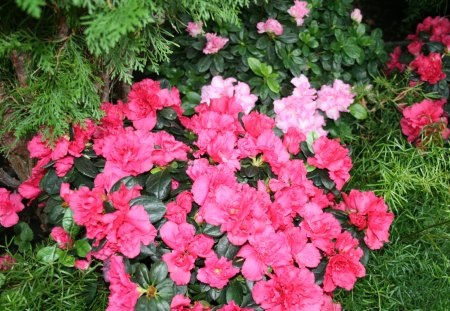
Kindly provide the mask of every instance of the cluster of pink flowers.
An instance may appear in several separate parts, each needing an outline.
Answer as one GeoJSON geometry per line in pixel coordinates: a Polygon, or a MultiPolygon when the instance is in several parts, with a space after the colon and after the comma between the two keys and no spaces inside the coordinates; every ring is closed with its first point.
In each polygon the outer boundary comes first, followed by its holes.
{"type": "MultiPolygon", "coordinates": [[[[448,138],[450,134],[450,129],[447,127],[448,123],[448,119],[444,112],[443,107],[446,103],[446,99],[437,100],[433,101],[433,100],[426,99],[418,103],[416,103],[409,107],[403,109],[402,113],[403,117],[400,121],[401,128],[404,135],[406,135],[409,142],[414,142],[422,135],[428,137],[436,134],[444,139],[448,138]]],[[[420,139],[416,142],[420,143],[420,139]]]]}
{"type": "MultiPolygon", "coordinates": [[[[382,199],[369,192],[350,192],[339,205],[330,191],[319,188],[307,175],[306,162],[334,182],[336,191],[340,191],[348,180],[352,163],[347,150],[338,140],[327,138],[322,128],[325,119],[318,110],[331,111],[335,114],[345,110],[353,98],[349,87],[338,81],[331,87],[323,88],[318,92],[310,86],[307,78],[303,76],[292,80],[295,87],[292,96],[276,103],[277,121],[252,109],[257,99],[246,84],[230,78],[215,77],[211,84],[202,88],[202,102],[195,109],[195,114],[190,118],[183,116],[178,91],[161,89],[156,81],[144,80],[132,86],[128,103],[102,104],[105,115],[97,126],[90,121],[87,127],[78,129],[81,138],[60,140],[52,151],[38,136],[29,143],[30,153],[37,158],[42,176],[48,169],[49,160],[57,161],[63,158],[85,157],[84,147],[94,150],[103,167],[94,178],[92,187],[62,183],[60,196],[73,212],[74,222],[81,227],[94,248],[89,253],[86,260],[77,261],[76,267],[85,268],[93,257],[109,262],[107,277],[110,283],[109,310],[133,310],[140,296],[146,291],[133,282],[126,272],[122,257],[137,258],[143,246],[155,246],[163,248],[161,259],[165,264],[170,278],[176,285],[189,287],[192,282],[205,284],[219,290],[244,278],[255,283],[251,293],[256,303],[266,310],[341,310],[340,305],[333,303],[331,296],[336,287],[351,289],[358,278],[365,276],[365,270],[360,261],[363,254],[359,241],[364,241],[371,249],[379,249],[388,239],[388,231],[393,218],[382,199]],[[166,204],[167,210],[157,230],[150,221],[149,214],[139,202],[143,189],[140,185],[128,186],[117,183],[121,178],[146,174],[156,166],[159,171],[172,167],[174,161],[187,163],[185,184],[193,186],[177,190],[181,182],[171,188],[177,194],[166,204]],[[196,135],[194,140],[187,146],[165,131],[155,129],[156,111],[169,107],[175,111],[182,126],[196,135]],[[300,115],[310,106],[321,120],[319,128],[313,128],[323,135],[312,143],[313,156],[304,161],[299,157],[301,144],[310,130],[310,115],[300,115]],[[219,255],[215,239],[202,230],[206,226],[215,226],[236,249],[234,258],[219,255]],[[257,170],[264,169],[266,176],[245,184],[237,176],[249,163],[257,170]],[[281,105],[291,108],[299,119],[285,127],[280,123],[281,105]],[[359,240],[351,236],[332,212],[348,214],[348,225],[360,231],[359,240]],[[312,270],[327,261],[323,284],[317,284],[312,270]],[[281,138],[274,130],[276,124],[284,131],[281,138]]],[[[212,310],[213,306],[206,306],[181,295],[175,295],[171,302],[171,310],[212,310]]],[[[60,227],[55,227],[50,234],[61,248],[72,249],[75,238],[60,227]]],[[[226,311],[249,311],[231,302],[217,310],[226,311]]]]}
{"type": "Polygon", "coordinates": [[[288,9],[288,13],[295,19],[297,26],[302,26],[304,22],[304,18],[309,14],[310,10],[307,6],[309,4],[305,1],[301,1],[295,0],[293,6],[288,9]]]}
{"type": "Polygon", "coordinates": [[[283,34],[283,26],[276,20],[272,18],[268,18],[266,22],[261,22],[257,23],[256,28],[257,26],[258,33],[264,33],[273,34],[277,36],[279,36],[283,34]]]}
{"type": "MultiPolygon", "coordinates": [[[[406,68],[410,68],[414,73],[413,77],[409,82],[410,86],[415,86],[420,82],[425,83],[425,87],[433,87],[435,91],[437,86],[440,90],[441,87],[448,87],[443,82],[448,78],[443,68],[444,60],[450,51],[450,22],[448,18],[442,17],[427,17],[422,23],[418,24],[415,33],[407,36],[411,43],[407,46],[407,50],[414,58],[409,64],[401,63],[402,51],[400,47],[396,47],[387,64],[387,73],[389,74],[396,69],[402,72],[406,68]],[[437,42],[441,46],[440,50],[430,49],[424,38],[424,33],[430,42],[437,42]]],[[[415,142],[418,147],[423,143],[422,137],[427,137],[437,141],[446,140],[450,135],[450,130],[448,127],[448,118],[443,106],[447,104],[446,97],[439,100],[430,100],[426,99],[409,107],[398,107],[403,115],[400,123],[403,134],[406,135],[409,142],[415,142]]],[[[446,96],[444,91],[441,96],[446,96]]]]}
{"type": "Polygon", "coordinates": [[[420,33],[425,33],[429,35],[429,40],[441,43],[447,51],[450,51],[450,22],[447,18],[441,17],[434,17],[436,18],[427,17],[422,23],[418,24],[415,34],[408,35],[407,38],[412,41],[407,47],[408,52],[416,58],[408,64],[401,64],[400,60],[401,52],[401,47],[396,47],[394,51],[391,55],[391,59],[387,62],[387,72],[390,74],[394,69],[398,69],[400,72],[404,70],[407,65],[413,70],[417,72],[420,77],[420,80],[431,84],[435,84],[446,78],[446,74],[442,70],[442,59],[445,55],[431,51],[429,54],[424,54],[422,50],[425,43],[420,39],[420,33]]]}
{"type": "Polygon", "coordinates": [[[355,95],[351,91],[350,85],[344,83],[340,80],[335,80],[332,86],[324,85],[318,92],[310,86],[308,79],[303,74],[299,77],[295,78],[291,81],[295,87],[292,95],[278,100],[274,100],[274,110],[276,114],[276,124],[284,133],[288,132],[289,128],[293,128],[305,135],[313,131],[322,136],[327,133],[322,129],[325,124],[325,119],[319,110],[324,112],[328,118],[335,120],[339,118],[340,112],[347,112],[349,107],[353,102],[355,95]]]}

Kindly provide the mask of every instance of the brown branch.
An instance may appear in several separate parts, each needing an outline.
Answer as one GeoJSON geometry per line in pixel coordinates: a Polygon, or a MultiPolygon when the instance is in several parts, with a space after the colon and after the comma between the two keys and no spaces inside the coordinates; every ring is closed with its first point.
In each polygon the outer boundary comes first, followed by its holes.
{"type": "Polygon", "coordinates": [[[20,53],[16,50],[13,50],[10,57],[13,66],[19,81],[20,86],[24,88],[28,86],[27,83],[27,76],[25,68],[25,55],[24,53],[20,53]]]}
{"type": "Polygon", "coordinates": [[[16,189],[20,184],[20,181],[16,179],[11,176],[1,168],[0,169],[0,183],[1,183],[8,187],[16,189]]]}
{"type": "Polygon", "coordinates": [[[104,102],[109,102],[110,93],[110,89],[111,83],[110,75],[105,69],[101,74],[101,78],[104,84],[103,85],[101,95],[101,101],[104,102]]]}

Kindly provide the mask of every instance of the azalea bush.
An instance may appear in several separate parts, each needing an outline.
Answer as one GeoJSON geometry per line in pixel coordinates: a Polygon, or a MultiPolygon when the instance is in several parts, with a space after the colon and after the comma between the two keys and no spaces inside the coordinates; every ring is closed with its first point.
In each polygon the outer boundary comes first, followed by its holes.
{"type": "Polygon", "coordinates": [[[202,86],[208,83],[213,76],[236,77],[242,81],[247,81],[253,93],[258,96],[267,113],[271,113],[273,100],[288,96],[292,90],[291,78],[304,74],[308,76],[312,85],[317,88],[338,79],[351,84],[371,82],[371,76],[377,74],[379,65],[385,61],[384,45],[379,30],[370,31],[362,21],[362,15],[359,9],[352,8],[352,1],[330,1],[312,0],[308,1],[276,0],[267,2],[259,1],[242,10],[242,26],[238,27],[225,23],[212,23],[204,24],[201,20],[193,21],[186,16],[186,33],[176,34],[175,42],[180,46],[174,53],[170,61],[161,66],[161,76],[165,77],[171,84],[179,86],[186,113],[193,113],[202,86]]]}
{"type": "Polygon", "coordinates": [[[351,290],[358,278],[364,277],[369,251],[380,249],[389,237],[389,229],[394,217],[383,200],[372,192],[342,191],[349,179],[352,162],[348,149],[336,139],[327,138],[324,114],[334,119],[352,103],[354,96],[349,85],[339,82],[316,91],[304,75],[293,79],[292,94],[275,102],[275,119],[255,109],[258,97],[250,92],[247,84],[234,79],[214,78],[223,85],[205,85],[193,116],[185,116],[177,88],[162,88],[159,82],[147,79],[133,85],[126,102],[103,103],[104,116],[98,124],[87,119],[83,125],[73,124],[70,133],[58,139],[53,149],[39,134],[27,144],[31,157],[38,159],[32,176],[19,187],[19,195],[2,188],[0,204],[0,219],[3,227],[12,227],[18,220],[17,213],[24,209],[39,208],[45,226],[51,227],[51,236],[55,244],[41,248],[37,254],[38,261],[56,262],[70,269],[87,269],[97,261],[102,261],[105,281],[109,283],[109,310],[340,310],[340,305],[332,300],[333,292],[339,288],[351,290]]]}
{"type": "Polygon", "coordinates": [[[387,63],[387,73],[391,75],[398,73],[405,76],[410,86],[416,86],[429,93],[435,93],[435,98],[419,100],[419,95],[415,102],[409,106],[405,103],[399,107],[403,115],[400,122],[402,130],[408,141],[422,146],[424,139],[442,143],[447,140],[450,134],[448,127],[448,114],[450,110],[450,105],[448,104],[450,75],[450,21],[444,17],[427,17],[423,22],[418,24],[415,33],[406,37],[410,42],[405,50],[399,46],[390,54],[391,58],[387,63]]]}

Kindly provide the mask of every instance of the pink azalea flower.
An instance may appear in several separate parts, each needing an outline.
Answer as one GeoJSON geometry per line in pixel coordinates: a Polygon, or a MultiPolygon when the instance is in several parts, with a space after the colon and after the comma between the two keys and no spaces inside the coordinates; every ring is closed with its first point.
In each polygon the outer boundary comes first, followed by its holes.
{"type": "Polygon", "coordinates": [[[4,227],[9,227],[13,226],[18,223],[19,219],[17,213],[23,210],[24,206],[21,201],[23,197],[19,194],[14,193],[10,193],[6,188],[0,188],[0,225],[4,227]]]}
{"type": "Polygon", "coordinates": [[[203,24],[200,20],[200,22],[189,22],[187,26],[186,30],[190,36],[194,38],[196,37],[202,33],[202,28],[203,24]]]}
{"type": "Polygon", "coordinates": [[[353,100],[356,94],[352,93],[350,85],[346,84],[340,80],[335,80],[332,87],[325,85],[323,85],[317,94],[318,96],[317,101],[316,101],[318,109],[324,111],[328,118],[335,120],[339,119],[339,112],[348,112],[348,108],[353,102],[353,100]]]}
{"type": "Polygon", "coordinates": [[[297,25],[298,26],[302,26],[304,22],[304,18],[309,14],[310,10],[307,6],[309,4],[305,1],[301,1],[295,0],[293,6],[289,8],[288,12],[291,16],[295,18],[297,25]]]}
{"type": "Polygon", "coordinates": [[[434,129],[431,125],[435,125],[439,134],[439,132],[445,140],[450,133],[447,128],[448,120],[444,113],[443,107],[447,100],[443,99],[434,101],[432,100],[426,99],[421,102],[413,104],[411,107],[408,107],[403,110],[403,117],[400,121],[402,132],[406,135],[409,142],[412,142],[418,138],[421,133],[425,134],[432,134],[434,129]]]}
{"type": "Polygon", "coordinates": [[[65,230],[64,228],[60,227],[54,227],[51,232],[51,237],[58,243],[58,247],[62,249],[66,249],[67,247],[71,247],[73,242],[69,235],[65,230]]]}
{"type": "Polygon", "coordinates": [[[331,292],[338,286],[350,291],[358,278],[365,276],[365,267],[361,264],[360,259],[363,255],[362,249],[358,247],[359,243],[357,239],[354,239],[348,231],[345,231],[339,235],[336,240],[336,249],[338,253],[330,257],[325,273],[323,289],[327,292],[331,292]]]}
{"type": "Polygon", "coordinates": [[[277,36],[279,36],[283,34],[283,27],[276,19],[270,18],[265,22],[261,22],[257,23],[257,25],[258,33],[262,33],[266,32],[267,33],[271,33],[277,36]]]}
{"type": "Polygon", "coordinates": [[[122,257],[118,256],[112,256],[110,266],[109,275],[110,287],[109,285],[110,293],[108,300],[108,304],[107,311],[133,311],[140,295],[138,290],[138,286],[130,280],[130,276],[126,274],[124,265],[122,261],[122,257]]]}
{"type": "Polygon", "coordinates": [[[414,41],[408,45],[407,48],[410,53],[415,56],[418,56],[420,54],[423,44],[421,41],[414,41]]]}
{"type": "Polygon", "coordinates": [[[304,141],[306,141],[306,139],[305,135],[296,129],[294,128],[289,128],[285,134],[283,140],[283,144],[287,149],[290,153],[294,155],[299,153],[300,151],[300,143],[304,141]]]}
{"type": "Polygon", "coordinates": [[[159,166],[164,166],[175,160],[187,161],[187,152],[191,150],[188,146],[183,143],[178,141],[171,135],[164,131],[160,131],[162,132],[153,133],[153,136],[155,148],[156,149],[152,150],[151,156],[154,163],[159,166]]]}
{"type": "Polygon", "coordinates": [[[170,305],[171,311],[178,311],[189,310],[190,302],[191,302],[189,298],[185,297],[181,294],[176,294],[172,299],[172,301],[170,305]]]}
{"type": "Polygon", "coordinates": [[[8,254],[1,256],[0,257],[0,271],[5,271],[11,269],[16,262],[16,260],[8,254]]]}
{"type": "Polygon", "coordinates": [[[162,257],[162,259],[166,264],[168,266],[168,270],[170,274],[170,278],[178,285],[184,285],[188,284],[191,277],[191,270],[195,267],[194,263],[195,261],[195,257],[188,253],[184,251],[173,250],[172,252],[164,254],[162,257]]]}
{"type": "Polygon", "coordinates": [[[256,281],[261,279],[264,275],[268,273],[267,267],[279,267],[292,264],[292,258],[289,246],[285,236],[279,233],[277,233],[270,227],[265,227],[264,231],[256,232],[249,237],[249,244],[244,245],[239,251],[236,256],[246,258],[242,267],[242,273],[244,277],[251,281],[256,281]]]}
{"type": "Polygon", "coordinates": [[[388,208],[383,199],[384,198],[377,198],[373,192],[361,192],[357,190],[351,190],[349,195],[342,193],[344,201],[341,204],[345,211],[349,213],[351,223],[355,225],[360,230],[365,230],[366,234],[364,240],[370,249],[377,249],[381,248],[384,242],[388,242],[389,234],[389,229],[394,217],[392,213],[388,212],[388,208]]]}
{"type": "Polygon", "coordinates": [[[354,9],[351,13],[351,19],[357,23],[361,23],[363,15],[362,17],[362,15],[360,10],[356,8],[357,9],[354,9]]]}
{"type": "Polygon", "coordinates": [[[232,300],[231,302],[223,306],[222,308],[216,310],[219,311],[252,311],[252,309],[246,308],[242,308],[238,305],[232,300]]]}
{"type": "Polygon", "coordinates": [[[71,156],[67,156],[65,157],[60,159],[56,161],[55,165],[56,171],[56,173],[58,177],[62,177],[66,175],[67,173],[72,167],[74,163],[74,158],[71,156]]]}
{"type": "Polygon", "coordinates": [[[314,274],[307,269],[303,269],[292,266],[286,266],[286,267],[275,269],[275,274],[271,275],[269,281],[260,281],[255,284],[252,290],[252,295],[254,299],[264,310],[275,311],[279,311],[283,310],[290,311],[310,311],[315,310],[320,311],[323,300],[323,294],[322,290],[318,285],[314,284],[314,274]]]}
{"type": "Polygon", "coordinates": [[[223,257],[222,256],[219,260],[216,256],[212,256],[205,259],[205,267],[198,270],[197,279],[202,282],[207,284],[213,287],[221,289],[227,285],[229,280],[236,275],[239,271],[239,269],[232,266],[232,262],[223,257]]]}
{"type": "Polygon", "coordinates": [[[401,49],[399,46],[394,49],[393,53],[390,53],[390,60],[386,63],[387,69],[386,71],[389,76],[394,69],[398,69],[401,73],[405,69],[406,65],[401,63],[400,60],[401,53],[401,49]]]}
{"type": "Polygon", "coordinates": [[[300,225],[301,228],[311,240],[313,245],[328,254],[333,252],[333,245],[332,240],[340,234],[342,230],[341,226],[339,222],[332,214],[328,213],[323,213],[317,215],[311,216],[303,220],[303,221],[300,225]]]}
{"type": "Polygon", "coordinates": [[[420,53],[418,57],[410,63],[410,67],[414,70],[417,70],[421,80],[427,82],[431,84],[436,84],[437,82],[446,78],[446,74],[442,70],[442,59],[440,54],[431,52],[427,57],[421,53],[420,53]]]}
{"type": "Polygon", "coordinates": [[[75,260],[75,262],[74,267],[80,270],[87,270],[90,264],[90,261],[86,260],[75,260]]]}
{"type": "Polygon", "coordinates": [[[274,120],[266,115],[255,111],[249,114],[242,117],[242,121],[244,125],[246,132],[253,137],[257,138],[266,130],[272,130],[275,124],[274,120]]]}
{"type": "Polygon", "coordinates": [[[342,306],[338,303],[333,303],[332,297],[331,297],[328,295],[324,294],[323,297],[323,303],[321,308],[320,311],[342,311],[342,306]]]}
{"type": "Polygon", "coordinates": [[[339,144],[339,140],[331,140],[326,137],[321,137],[313,142],[313,148],[315,155],[307,160],[308,164],[323,169],[328,169],[330,178],[336,183],[336,189],[341,190],[343,186],[350,178],[349,172],[352,167],[352,163],[351,159],[348,155],[349,150],[339,144]]]}
{"type": "Polygon", "coordinates": [[[307,243],[307,238],[306,233],[302,231],[300,227],[292,227],[286,231],[287,240],[290,247],[292,256],[300,267],[304,267],[313,268],[317,267],[321,260],[321,255],[318,249],[311,243],[307,243]]]}
{"type": "Polygon", "coordinates": [[[91,190],[87,187],[83,186],[78,189],[77,191],[73,191],[68,199],[70,207],[74,212],[74,218],[75,222],[79,225],[86,225],[93,222],[94,220],[99,219],[103,212],[103,204],[106,198],[106,196],[103,189],[95,188],[91,190]]]}
{"type": "Polygon", "coordinates": [[[203,51],[204,54],[214,54],[218,52],[220,50],[228,43],[229,39],[227,38],[221,37],[214,33],[207,33],[206,32],[205,37],[207,41],[203,51]]]}

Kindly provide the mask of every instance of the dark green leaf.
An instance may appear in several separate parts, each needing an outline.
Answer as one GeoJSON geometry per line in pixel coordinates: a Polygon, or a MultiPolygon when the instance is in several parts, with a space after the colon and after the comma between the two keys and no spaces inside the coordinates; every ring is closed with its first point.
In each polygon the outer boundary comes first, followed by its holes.
{"type": "Polygon", "coordinates": [[[160,261],[160,262],[153,263],[151,267],[149,276],[150,276],[151,283],[156,284],[160,283],[167,277],[168,271],[167,265],[164,262],[160,261]]]}
{"type": "Polygon", "coordinates": [[[171,107],[167,107],[158,112],[162,117],[168,120],[175,120],[177,118],[177,114],[171,107]]]}
{"type": "Polygon", "coordinates": [[[233,260],[239,249],[241,248],[230,243],[228,239],[226,233],[218,242],[214,249],[218,257],[225,257],[228,259],[233,260]]]}
{"type": "Polygon", "coordinates": [[[168,198],[170,194],[171,188],[172,179],[170,174],[168,170],[164,170],[153,174],[151,174],[146,181],[145,185],[145,189],[148,193],[152,194],[160,200],[164,200],[168,198]]]}
{"type": "Polygon", "coordinates": [[[74,244],[74,249],[75,249],[78,256],[81,257],[86,257],[86,256],[91,249],[91,245],[85,240],[77,240],[74,244]]]}
{"type": "Polygon", "coordinates": [[[150,285],[152,284],[150,277],[150,273],[146,265],[142,263],[139,263],[136,267],[134,273],[133,272],[133,277],[141,287],[145,289],[146,288],[150,285]]]}
{"type": "Polygon", "coordinates": [[[223,235],[224,233],[220,231],[220,227],[219,226],[209,225],[211,224],[206,224],[204,230],[203,228],[203,233],[209,236],[214,237],[219,237],[223,235]]]}
{"type": "Polygon", "coordinates": [[[247,60],[248,64],[250,68],[255,74],[259,76],[263,76],[262,72],[261,71],[261,63],[258,59],[251,57],[250,56],[247,60]]]}
{"type": "Polygon", "coordinates": [[[197,65],[197,70],[201,73],[208,71],[210,69],[212,62],[212,57],[208,56],[206,56],[201,58],[197,65]]]}
{"type": "Polygon", "coordinates": [[[146,211],[149,215],[150,220],[152,223],[156,223],[158,221],[162,219],[166,212],[166,207],[164,203],[162,201],[155,197],[151,196],[140,196],[130,201],[130,205],[132,206],[139,205],[143,206],[146,211]]]}
{"type": "Polygon", "coordinates": [[[229,302],[234,301],[237,305],[241,305],[241,304],[243,300],[243,290],[241,286],[238,282],[232,282],[228,287],[226,291],[226,299],[227,303],[231,303],[229,302]]]}
{"type": "Polygon", "coordinates": [[[86,176],[93,178],[95,178],[98,174],[99,173],[96,166],[88,159],[83,156],[80,157],[76,158],[75,157],[74,164],[75,168],[81,173],[86,176]]]}
{"type": "Polygon", "coordinates": [[[52,195],[55,194],[59,194],[61,186],[62,182],[63,184],[63,179],[58,177],[56,174],[56,170],[52,168],[45,174],[40,183],[40,188],[45,192],[52,195]]]}
{"type": "Polygon", "coordinates": [[[111,188],[110,192],[114,192],[119,190],[122,183],[123,184],[129,189],[132,189],[134,186],[139,185],[138,179],[136,177],[132,176],[127,176],[122,178],[114,184],[111,188]]]}

